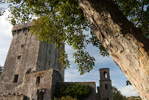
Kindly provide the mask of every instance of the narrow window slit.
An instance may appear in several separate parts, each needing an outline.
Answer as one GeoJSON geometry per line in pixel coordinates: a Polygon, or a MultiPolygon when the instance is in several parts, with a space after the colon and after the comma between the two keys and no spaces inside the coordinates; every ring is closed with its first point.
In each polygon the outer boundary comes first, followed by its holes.
{"type": "Polygon", "coordinates": [[[36,84],[40,84],[40,76],[37,76],[36,80],[36,84]]]}
{"type": "Polygon", "coordinates": [[[25,47],[23,46],[25,45],[21,45],[21,48],[25,47]]]}
{"type": "Polygon", "coordinates": [[[17,55],[17,59],[21,59],[21,55],[19,55],[18,57],[17,55]]]}
{"type": "Polygon", "coordinates": [[[19,74],[18,76],[18,74],[14,76],[14,80],[13,83],[17,83],[18,81],[19,74]]]}

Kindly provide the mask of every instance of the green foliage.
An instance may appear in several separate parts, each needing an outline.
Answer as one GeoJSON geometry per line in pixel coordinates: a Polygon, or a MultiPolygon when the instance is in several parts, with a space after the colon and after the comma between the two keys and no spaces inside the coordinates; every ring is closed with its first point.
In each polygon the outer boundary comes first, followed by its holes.
{"type": "Polygon", "coordinates": [[[118,89],[114,87],[112,87],[113,95],[113,100],[126,100],[128,99],[119,92],[121,91],[118,91],[118,89]]]}
{"type": "Polygon", "coordinates": [[[79,70],[81,75],[85,73],[86,72],[88,72],[94,68],[92,67],[96,64],[94,64],[95,58],[90,56],[88,52],[82,50],[78,50],[78,51],[73,54],[73,55],[75,59],[75,63],[77,63],[79,67],[79,70]]]}
{"type": "Polygon", "coordinates": [[[76,99],[75,99],[70,96],[65,96],[67,97],[61,97],[60,99],[56,98],[53,99],[55,100],[78,100],[76,99]]]}
{"type": "Polygon", "coordinates": [[[100,94],[96,93],[96,100],[99,100],[99,95],[100,94]]]}
{"type": "Polygon", "coordinates": [[[91,90],[91,88],[90,87],[86,85],[76,84],[69,84],[65,85],[66,84],[62,85],[57,85],[55,90],[56,90],[54,94],[55,99],[56,98],[61,98],[62,97],[71,96],[72,98],[76,98],[78,100],[83,100],[83,98],[88,96],[90,94],[91,90]]]}
{"type": "Polygon", "coordinates": [[[114,0],[125,16],[137,27],[142,29],[146,37],[149,37],[149,1],[147,0],[114,0]]]}
{"type": "Polygon", "coordinates": [[[126,86],[131,85],[132,85],[130,81],[128,79],[126,82],[126,86]]]}
{"type": "Polygon", "coordinates": [[[2,69],[3,69],[1,65],[0,67],[0,76],[2,73],[2,69]]]}
{"type": "MultiPolygon", "coordinates": [[[[75,58],[75,63],[79,64],[78,68],[80,72],[80,74],[83,74],[92,70],[94,66],[95,58],[91,56],[90,55],[86,50],[86,46],[91,43],[92,45],[100,49],[100,54],[103,56],[107,56],[109,55],[93,33],[91,30],[91,34],[83,33],[84,30],[87,31],[91,28],[89,23],[84,16],[84,15],[78,4],[78,0],[11,0],[11,1],[14,5],[10,6],[11,15],[9,17],[11,21],[12,24],[15,25],[24,22],[30,21],[34,19],[33,23],[35,24],[31,27],[31,33],[37,36],[40,40],[45,41],[49,43],[55,43],[57,47],[61,47],[62,45],[66,43],[71,46],[77,51],[73,54],[75,58]]],[[[113,0],[121,10],[124,14],[136,27],[141,28],[144,32],[145,36],[149,37],[149,6],[148,8],[149,3],[148,0],[113,0]]],[[[64,63],[62,64],[64,68],[69,67],[69,63],[66,52],[63,52],[60,59],[64,63]]]]}
{"type": "MultiPolygon", "coordinates": [[[[11,6],[11,22],[13,25],[17,24],[31,20],[33,16],[37,16],[37,18],[33,20],[34,25],[32,26],[30,30],[32,34],[36,35],[41,41],[45,41],[49,43],[55,43],[56,47],[60,47],[64,44],[66,43],[76,49],[76,52],[73,54],[75,59],[75,63],[79,64],[78,68],[81,74],[88,72],[93,69],[95,58],[88,53],[85,49],[86,49],[87,44],[93,43],[94,46],[98,47],[99,43],[99,42],[94,35],[93,33],[91,37],[90,37],[86,34],[83,33],[84,30],[88,31],[90,26],[88,21],[86,20],[82,11],[78,5],[78,2],[75,0],[44,0],[46,1],[38,0],[23,0],[23,2],[19,2],[15,0],[11,1],[15,4],[15,6],[11,6]]],[[[63,50],[60,60],[62,62],[63,68],[69,67],[69,63],[67,55],[63,50]]],[[[104,54],[104,49],[101,49],[103,56],[104,54]]]]}
{"type": "Polygon", "coordinates": [[[59,61],[60,61],[62,66],[64,67],[62,68],[70,67],[70,62],[69,64],[68,56],[62,48],[61,51],[59,61]]]}
{"type": "Polygon", "coordinates": [[[131,96],[133,97],[128,97],[127,100],[143,100],[138,96],[139,97],[135,97],[131,96]]]}

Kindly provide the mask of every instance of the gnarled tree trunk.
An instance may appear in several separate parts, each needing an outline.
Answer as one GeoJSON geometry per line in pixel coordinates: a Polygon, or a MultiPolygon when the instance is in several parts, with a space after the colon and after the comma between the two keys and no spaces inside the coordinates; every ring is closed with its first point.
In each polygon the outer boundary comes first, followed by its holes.
{"type": "Polygon", "coordinates": [[[141,30],[134,27],[120,11],[112,1],[113,0],[77,0],[79,1],[79,5],[82,9],[84,13],[84,14],[89,21],[92,26],[92,28],[94,32],[99,40],[103,45],[113,59],[117,64],[133,85],[137,90],[142,98],[145,100],[149,100],[149,39],[145,38],[143,35],[141,30]]]}

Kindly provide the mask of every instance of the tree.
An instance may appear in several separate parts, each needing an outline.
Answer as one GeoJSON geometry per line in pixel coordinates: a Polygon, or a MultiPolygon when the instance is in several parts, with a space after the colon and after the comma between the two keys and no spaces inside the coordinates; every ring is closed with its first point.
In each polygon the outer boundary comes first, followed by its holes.
{"type": "Polygon", "coordinates": [[[114,87],[112,87],[113,95],[113,100],[126,100],[128,99],[119,92],[121,91],[118,91],[118,89],[114,87]]]}
{"type": "Polygon", "coordinates": [[[113,2],[109,0],[100,1],[92,0],[94,1],[88,0],[84,0],[86,1],[80,1],[80,5],[86,15],[85,15],[88,19],[92,25],[92,28],[97,37],[103,45],[107,51],[123,72],[128,78],[130,81],[136,88],[139,92],[139,93],[144,100],[148,100],[149,96],[147,92],[149,89],[149,79],[147,78],[149,75],[149,67],[148,63],[149,59],[148,52],[149,54],[149,39],[145,38],[141,30],[136,28],[133,24],[129,22],[126,18],[118,9],[114,4],[113,2]]]}
{"type": "Polygon", "coordinates": [[[2,73],[2,66],[0,66],[0,76],[2,73]]]}
{"type": "MultiPolygon", "coordinates": [[[[72,45],[74,49],[78,49],[76,53],[74,53],[75,61],[78,64],[81,74],[88,72],[93,68],[95,59],[91,56],[85,50],[86,45],[90,43],[99,48],[102,55],[107,55],[109,54],[134,86],[135,86],[141,96],[144,100],[148,100],[149,98],[148,92],[149,88],[149,55],[148,57],[149,51],[149,39],[144,36],[143,33],[148,37],[149,29],[149,8],[148,6],[149,2],[146,0],[37,0],[13,0],[12,2],[17,5],[11,7],[11,12],[13,16],[11,16],[11,21],[13,25],[30,20],[36,15],[39,19],[33,21],[34,25],[31,28],[31,32],[33,33],[40,39],[50,43],[53,42],[59,47],[66,42],[70,45],[72,45]],[[91,37],[87,37],[87,35],[83,34],[83,30],[87,30],[91,27],[92,32],[91,33],[91,37]]],[[[65,67],[69,65],[68,63],[67,56],[64,51],[62,59],[65,67]]]]}

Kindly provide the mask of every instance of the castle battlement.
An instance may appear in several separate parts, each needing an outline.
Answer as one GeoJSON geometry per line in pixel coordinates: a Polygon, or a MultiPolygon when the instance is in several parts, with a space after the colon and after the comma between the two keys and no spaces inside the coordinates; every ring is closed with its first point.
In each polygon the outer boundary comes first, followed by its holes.
{"type": "Polygon", "coordinates": [[[12,32],[15,31],[26,28],[30,27],[34,24],[32,22],[29,22],[21,24],[14,26],[13,25],[12,32]]]}
{"type": "Polygon", "coordinates": [[[25,33],[26,35],[26,32],[29,32],[29,27],[30,27],[34,24],[31,22],[27,22],[29,23],[18,24],[20,25],[13,26],[12,31],[12,35],[15,36],[17,34],[21,33],[25,33]]]}

